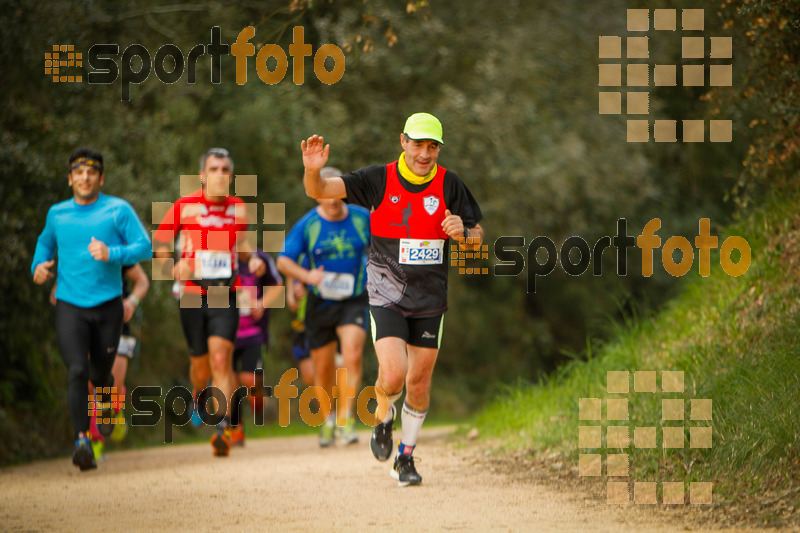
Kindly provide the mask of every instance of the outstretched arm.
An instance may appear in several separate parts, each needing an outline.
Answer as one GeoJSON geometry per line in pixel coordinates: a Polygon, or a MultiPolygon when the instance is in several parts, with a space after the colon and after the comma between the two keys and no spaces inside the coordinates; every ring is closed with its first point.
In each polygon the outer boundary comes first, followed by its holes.
{"type": "Polygon", "coordinates": [[[342,177],[321,178],[320,171],[327,163],[331,145],[324,145],[324,139],[316,134],[305,141],[301,141],[301,149],[303,156],[303,163],[305,168],[303,181],[306,193],[309,197],[317,199],[326,198],[345,198],[347,194],[342,177]]]}

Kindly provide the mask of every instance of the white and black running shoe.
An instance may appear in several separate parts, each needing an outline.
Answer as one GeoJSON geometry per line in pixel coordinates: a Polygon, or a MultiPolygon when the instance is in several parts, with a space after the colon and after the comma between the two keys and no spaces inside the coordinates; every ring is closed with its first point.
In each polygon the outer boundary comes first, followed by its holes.
{"type": "Polygon", "coordinates": [[[398,481],[398,487],[404,487],[412,485],[418,485],[422,483],[422,479],[415,468],[413,455],[397,454],[394,463],[391,473],[392,478],[398,481]]]}
{"type": "Polygon", "coordinates": [[[373,433],[370,442],[370,448],[375,458],[380,461],[385,461],[389,459],[393,450],[393,444],[392,433],[394,418],[396,411],[392,405],[393,412],[391,419],[386,423],[380,423],[374,427],[373,433]]]}

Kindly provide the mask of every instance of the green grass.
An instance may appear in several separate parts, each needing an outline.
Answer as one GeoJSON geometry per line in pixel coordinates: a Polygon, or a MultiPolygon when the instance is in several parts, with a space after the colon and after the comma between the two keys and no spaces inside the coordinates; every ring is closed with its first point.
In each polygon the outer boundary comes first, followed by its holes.
{"type": "Polygon", "coordinates": [[[726,275],[720,266],[718,253],[711,256],[711,276],[702,279],[697,273],[697,259],[678,296],[658,314],[617,324],[613,340],[602,346],[588,346],[584,356],[569,363],[543,383],[523,384],[510,388],[476,417],[476,426],[503,451],[528,450],[533,454],[566,456],[577,467],[579,453],[629,453],[631,470],[629,479],[640,481],[714,481],[714,502],[740,501],[750,493],[781,489],[798,484],[796,473],[800,463],[800,289],[800,219],[793,199],[785,198],[727,229],[727,234],[747,238],[753,254],[749,272],[737,278],[726,275]],[[605,448],[578,450],[578,427],[582,425],[627,425],[633,442],[633,426],[681,426],[681,421],[661,421],[661,398],[685,398],[684,427],[712,425],[713,443],[712,449],[691,449],[686,431],[685,449],[661,449],[661,430],[657,429],[658,448],[615,450],[605,448]],[[579,421],[578,398],[604,398],[628,397],[629,421],[579,421]],[[632,376],[635,370],[657,370],[659,391],[663,369],[684,371],[685,393],[634,393],[632,376]],[[629,395],[606,394],[606,371],[631,370],[629,395]],[[713,421],[703,422],[690,420],[690,398],[712,398],[713,421]]]}

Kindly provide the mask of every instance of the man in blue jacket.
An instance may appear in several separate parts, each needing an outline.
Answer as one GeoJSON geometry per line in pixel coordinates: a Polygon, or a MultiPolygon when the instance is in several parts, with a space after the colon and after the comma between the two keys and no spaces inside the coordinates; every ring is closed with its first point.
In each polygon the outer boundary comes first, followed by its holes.
{"type": "Polygon", "coordinates": [[[56,331],[60,354],[68,370],[68,405],[76,440],[72,461],[83,471],[96,467],[89,434],[90,420],[87,398],[89,379],[97,387],[109,387],[113,385],[112,369],[123,324],[122,283],[121,269],[123,265],[136,263],[150,257],[152,253],[149,235],[132,207],[125,200],[99,193],[104,181],[103,157],[99,152],[85,148],[74,150],[69,159],[68,179],[74,195],[72,199],[53,205],[48,211],[45,227],[38,239],[31,267],[34,282],[41,285],[53,277],[54,256],[58,253],[56,304],[56,331]]]}

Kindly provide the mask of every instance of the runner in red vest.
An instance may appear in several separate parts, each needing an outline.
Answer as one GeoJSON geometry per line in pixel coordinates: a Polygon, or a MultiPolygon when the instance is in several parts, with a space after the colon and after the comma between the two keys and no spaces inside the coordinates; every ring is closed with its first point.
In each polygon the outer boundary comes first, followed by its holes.
{"type": "MultiPolygon", "coordinates": [[[[238,259],[248,261],[249,270],[259,276],[265,273],[265,263],[255,253],[254,247],[246,240],[247,224],[245,206],[241,199],[228,194],[233,175],[233,162],[227,150],[220,148],[213,148],[201,156],[200,165],[201,189],[176,201],[165,216],[154,235],[155,257],[160,258],[171,258],[174,240],[181,240],[180,258],[174,265],[172,276],[183,284],[183,293],[199,295],[199,307],[181,304],[180,315],[183,331],[192,356],[190,370],[191,378],[196,394],[205,389],[208,378],[225,398],[226,408],[211,440],[215,456],[228,456],[231,441],[230,418],[232,397],[236,383],[232,365],[232,360],[239,319],[235,289],[240,286],[238,271],[238,259]],[[228,298],[227,306],[209,305],[208,290],[212,292],[222,290],[228,298]]],[[[195,401],[203,406],[205,398],[196,397],[195,401]]]]}
{"type": "Polygon", "coordinates": [[[471,249],[479,245],[484,231],[478,223],[482,217],[480,208],[466,186],[455,173],[436,164],[443,143],[441,122],[429,113],[418,113],[409,117],[400,138],[403,151],[397,161],[384,165],[368,167],[339,177],[320,178],[320,171],[328,160],[330,145],[325,145],[322,137],[315,135],[300,143],[305,168],[304,183],[306,193],[313,198],[347,198],[348,202],[373,210],[371,217],[372,242],[367,273],[373,341],[380,365],[376,386],[386,392],[391,407],[382,423],[376,425],[370,444],[373,455],[380,461],[388,461],[393,451],[392,429],[395,413],[394,404],[406,386],[406,394],[402,410],[402,435],[391,473],[401,486],[420,484],[422,480],[415,468],[412,453],[429,405],[431,378],[441,342],[443,316],[447,308],[447,239],[469,239],[471,249]]]}

